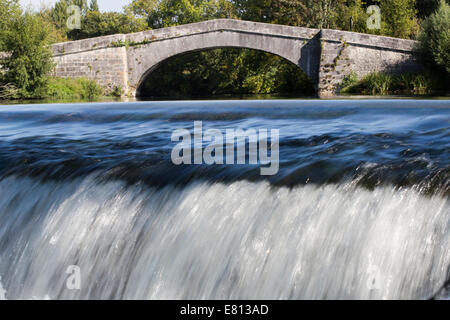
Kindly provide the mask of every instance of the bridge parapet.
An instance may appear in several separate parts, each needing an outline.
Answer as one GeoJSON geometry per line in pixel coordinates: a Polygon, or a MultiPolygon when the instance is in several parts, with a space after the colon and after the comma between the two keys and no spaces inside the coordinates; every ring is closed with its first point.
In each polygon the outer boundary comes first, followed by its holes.
{"type": "Polygon", "coordinates": [[[326,29],[321,29],[321,37],[324,41],[331,42],[344,42],[344,41],[350,45],[374,48],[382,50],[398,51],[403,52],[411,53],[416,45],[418,41],[382,36],[345,31],[326,29]]]}
{"type": "Polygon", "coordinates": [[[127,36],[121,34],[99,37],[67,42],[55,44],[51,47],[54,57],[61,56],[103,49],[115,47],[115,44],[118,43],[125,42],[127,36]]]}
{"type": "Polygon", "coordinates": [[[229,19],[217,19],[207,21],[183,25],[159,29],[145,31],[137,33],[127,34],[126,39],[131,43],[137,43],[145,41],[158,41],[181,37],[190,36],[198,34],[220,31],[226,31],[267,35],[275,37],[281,37],[308,40],[312,39],[320,30],[316,29],[296,27],[272,24],[245,21],[229,19]]]}

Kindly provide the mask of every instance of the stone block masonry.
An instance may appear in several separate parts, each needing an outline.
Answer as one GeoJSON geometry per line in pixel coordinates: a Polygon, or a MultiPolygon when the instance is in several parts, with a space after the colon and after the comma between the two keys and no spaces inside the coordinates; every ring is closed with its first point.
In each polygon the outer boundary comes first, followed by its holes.
{"type": "Polygon", "coordinates": [[[319,71],[319,76],[318,91],[321,97],[332,97],[340,91],[339,85],[346,76],[353,72],[360,78],[372,72],[384,72],[392,74],[408,71],[412,72],[421,70],[422,66],[415,60],[413,52],[416,45],[416,41],[387,37],[325,29],[320,31],[321,53],[321,59],[319,71]]]}
{"type": "Polygon", "coordinates": [[[102,85],[112,90],[118,87],[122,88],[124,93],[128,92],[127,67],[127,49],[124,47],[114,47],[111,44],[124,39],[123,35],[95,38],[53,45],[52,49],[56,66],[54,71],[54,75],[60,77],[68,77],[75,78],[84,77],[97,80],[102,85]]]}

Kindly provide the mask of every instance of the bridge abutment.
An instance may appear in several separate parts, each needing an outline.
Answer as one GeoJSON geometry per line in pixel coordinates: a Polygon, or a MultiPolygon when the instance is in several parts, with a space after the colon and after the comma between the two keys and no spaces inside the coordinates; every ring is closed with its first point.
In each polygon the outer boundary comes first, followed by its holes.
{"type": "Polygon", "coordinates": [[[360,79],[370,73],[377,72],[385,72],[391,74],[420,71],[423,67],[414,59],[414,49],[416,42],[411,40],[401,39],[357,33],[324,29],[320,31],[320,42],[321,44],[320,63],[317,89],[319,98],[330,98],[340,93],[342,81],[353,73],[360,79]]]}

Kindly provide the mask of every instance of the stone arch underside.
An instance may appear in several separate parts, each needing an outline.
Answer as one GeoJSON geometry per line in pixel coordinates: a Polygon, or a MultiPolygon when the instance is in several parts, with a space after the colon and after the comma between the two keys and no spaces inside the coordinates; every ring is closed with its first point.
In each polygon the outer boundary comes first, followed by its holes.
{"type": "Polygon", "coordinates": [[[221,48],[242,48],[256,50],[265,52],[279,56],[289,61],[302,69],[311,80],[313,84],[317,84],[318,80],[318,73],[320,61],[320,54],[319,45],[301,38],[297,38],[282,36],[277,36],[247,32],[221,30],[195,34],[158,41],[154,41],[149,43],[128,48],[128,81],[131,94],[135,94],[147,76],[165,61],[173,57],[193,52],[221,48]]]}

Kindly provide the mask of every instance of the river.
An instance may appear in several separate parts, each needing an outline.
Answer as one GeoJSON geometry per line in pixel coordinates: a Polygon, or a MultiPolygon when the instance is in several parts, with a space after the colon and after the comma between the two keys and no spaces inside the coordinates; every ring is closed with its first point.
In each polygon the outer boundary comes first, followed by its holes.
{"type": "MultiPolygon", "coordinates": [[[[0,105],[0,288],[6,299],[409,299],[450,298],[444,288],[450,277],[450,100],[377,99],[373,100],[242,100],[0,105]],[[223,133],[224,140],[214,146],[227,152],[226,130],[267,130],[271,143],[277,139],[269,133],[278,131],[278,154],[272,159],[278,170],[269,175],[261,175],[263,163],[250,163],[250,139],[231,144],[233,150],[245,146],[245,164],[222,163],[174,164],[173,155],[178,142],[172,140],[177,128],[191,133],[200,124],[203,132],[223,133]]],[[[201,151],[208,147],[208,141],[201,140],[201,151]]],[[[275,155],[276,143],[267,151],[275,155]]]]}

